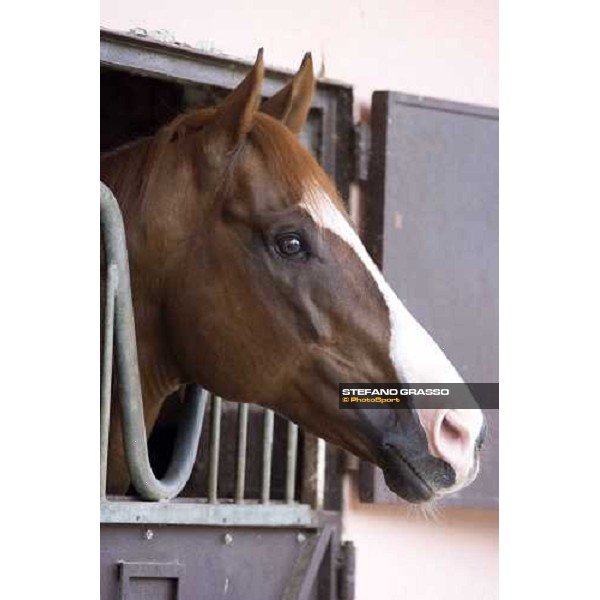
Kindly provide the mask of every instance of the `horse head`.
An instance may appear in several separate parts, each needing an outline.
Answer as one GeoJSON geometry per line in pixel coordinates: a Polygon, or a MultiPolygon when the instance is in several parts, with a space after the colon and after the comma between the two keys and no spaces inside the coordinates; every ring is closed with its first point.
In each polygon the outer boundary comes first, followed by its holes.
{"type": "Polygon", "coordinates": [[[182,383],[195,382],[230,400],[255,403],[275,409],[315,434],[383,468],[389,488],[411,502],[422,502],[467,485],[477,473],[483,425],[482,412],[478,409],[338,409],[338,383],[344,382],[462,383],[462,378],[435,342],[403,305],[370,257],[354,229],[330,179],[296,137],[309,112],[315,82],[310,55],[306,56],[298,73],[280,92],[260,106],[264,70],[261,51],[253,68],[241,84],[217,108],[196,110],[178,117],[151,140],[121,150],[104,159],[103,176],[122,203],[129,246],[142,376],[147,395],[157,388],[163,396],[182,383]]]}

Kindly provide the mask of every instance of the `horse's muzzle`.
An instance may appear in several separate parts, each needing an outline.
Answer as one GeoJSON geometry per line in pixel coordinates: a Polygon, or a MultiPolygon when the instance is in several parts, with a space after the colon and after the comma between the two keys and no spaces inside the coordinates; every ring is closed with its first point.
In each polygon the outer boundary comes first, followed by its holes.
{"type": "Polygon", "coordinates": [[[412,465],[408,462],[398,453],[390,450],[382,466],[384,476],[386,484],[390,490],[407,501],[413,503],[418,503],[427,502],[435,496],[435,492],[420,474],[416,471],[412,465]]]}
{"type": "Polygon", "coordinates": [[[409,502],[414,503],[426,502],[437,496],[440,491],[454,485],[456,478],[453,468],[442,460],[432,456],[426,451],[416,449],[406,440],[399,436],[392,434],[384,437],[380,450],[380,466],[382,467],[386,483],[390,490],[409,502]]]}

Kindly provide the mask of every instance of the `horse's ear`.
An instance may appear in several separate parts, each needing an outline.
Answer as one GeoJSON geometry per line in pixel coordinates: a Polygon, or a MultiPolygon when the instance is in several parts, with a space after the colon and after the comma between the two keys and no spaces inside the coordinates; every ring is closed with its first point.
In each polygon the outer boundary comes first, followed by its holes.
{"type": "Polygon", "coordinates": [[[261,107],[261,111],[281,121],[294,133],[299,133],[307,118],[315,85],[312,58],[310,52],[305,54],[301,66],[296,74],[283,89],[266,101],[261,107]]]}
{"type": "Polygon", "coordinates": [[[216,123],[219,129],[224,131],[228,134],[230,145],[235,145],[250,131],[254,117],[259,107],[264,76],[263,49],[261,48],[258,52],[255,64],[244,80],[232,91],[218,107],[216,123]]]}

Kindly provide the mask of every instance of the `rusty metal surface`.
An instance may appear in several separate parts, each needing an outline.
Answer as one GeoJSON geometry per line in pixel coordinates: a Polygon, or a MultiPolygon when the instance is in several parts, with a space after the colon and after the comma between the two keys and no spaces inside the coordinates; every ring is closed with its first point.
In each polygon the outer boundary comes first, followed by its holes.
{"type": "MultiPolygon", "coordinates": [[[[401,300],[444,350],[467,382],[498,382],[498,110],[389,92],[376,92],[373,96],[371,119],[371,150],[368,184],[362,189],[368,194],[362,205],[361,223],[366,244],[401,300]]],[[[485,449],[479,481],[447,502],[459,506],[498,506],[498,428],[497,411],[489,411],[490,438],[485,449]]],[[[362,501],[397,502],[396,497],[388,491],[379,470],[365,464],[360,464],[360,493],[362,501]]]]}

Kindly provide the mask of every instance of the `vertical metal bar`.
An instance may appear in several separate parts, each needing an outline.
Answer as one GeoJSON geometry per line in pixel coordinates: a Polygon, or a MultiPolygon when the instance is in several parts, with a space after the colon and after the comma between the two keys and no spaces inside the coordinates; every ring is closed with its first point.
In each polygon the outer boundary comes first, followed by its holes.
{"type": "Polygon", "coordinates": [[[246,462],[247,438],[249,405],[245,403],[240,403],[238,409],[238,428],[237,451],[236,476],[235,495],[235,503],[242,503],[244,498],[245,484],[246,462]]]}
{"type": "Polygon", "coordinates": [[[262,486],[261,493],[261,502],[264,504],[268,503],[270,499],[271,475],[273,444],[274,420],[274,413],[271,409],[266,409],[264,415],[263,444],[262,486]]]}
{"type": "Polygon", "coordinates": [[[305,432],[304,440],[303,467],[301,502],[310,504],[314,510],[322,510],[324,503],[326,460],[326,444],[323,440],[305,432]]]}
{"type": "Polygon", "coordinates": [[[354,544],[352,541],[344,541],[341,546],[341,568],[339,580],[340,584],[339,591],[339,600],[354,600],[355,596],[355,588],[356,552],[354,544]]]}
{"type": "Polygon", "coordinates": [[[218,396],[213,396],[212,402],[211,419],[210,451],[209,458],[209,475],[208,498],[208,502],[212,504],[217,503],[218,474],[219,470],[220,435],[221,429],[222,399],[218,396]]]}
{"type": "Polygon", "coordinates": [[[101,428],[100,433],[100,492],[102,498],[106,498],[107,464],[110,418],[112,383],[113,361],[115,297],[118,284],[118,270],[116,264],[110,264],[107,269],[106,286],[106,295],[104,333],[103,340],[104,344],[102,366],[100,421],[101,428]]]}
{"type": "Polygon", "coordinates": [[[326,443],[322,438],[318,438],[317,447],[317,477],[315,509],[320,510],[324,509],[325,487],[326,461],[326,443]]]}
{"type": "Polygon", "coordinates": [[[297,455],[298,435],[298,426],[292,422],[288,420],[287,437],[287,456],[286,479],[286,502],[290,503],[294,502],[296,474],[297,455]]]}

